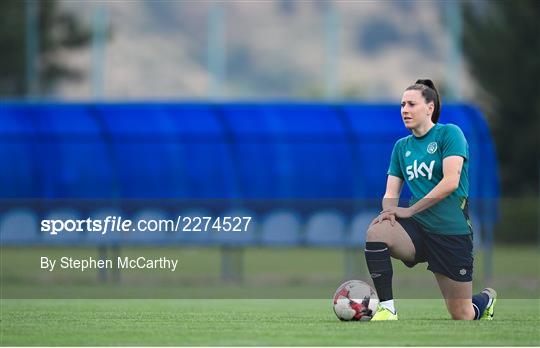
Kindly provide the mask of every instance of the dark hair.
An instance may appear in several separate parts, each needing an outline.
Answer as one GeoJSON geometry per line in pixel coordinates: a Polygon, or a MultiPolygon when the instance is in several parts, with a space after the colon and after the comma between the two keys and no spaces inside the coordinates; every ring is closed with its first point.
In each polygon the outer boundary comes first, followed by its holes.
{"type": "Polygon", "coordinates": [[[433,102],[434,104],[434,110],[431,118],[433,123],[437,123],[439,119],[441,107],[440,96],[432,80],[428,79],[418,79],[414,84],[406,88],[406,90],[416,90],[421,91],[422,95],[426,101],[426,103],[433,102]]]}

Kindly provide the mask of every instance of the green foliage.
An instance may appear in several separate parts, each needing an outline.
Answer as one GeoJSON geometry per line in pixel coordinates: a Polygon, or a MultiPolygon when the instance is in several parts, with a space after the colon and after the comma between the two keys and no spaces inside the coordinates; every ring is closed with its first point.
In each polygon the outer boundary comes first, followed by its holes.
{"type": "Polygon", "coordinates": [[[464,4],[464,32],[463,36],[464,52],[470,71],[481,89],[487,96],[482,102],[485,106],[495,140],[500,163],[503,192],[505,196],[535,196],[538,192],[540,146],[539,142],[540,126],[540,84],[538,80],[540,73],[540,2],[533,0],[510,1],[469,2],[464,4]]]}
{"type": "MultiPolygon", "coordinates": [[[[58,56],[63,50],[82,48],[90,42],[91,34],[89,30],[81,25],[75,15],[63,11],[59,8],[56,0],[35,1],[37,8],[37,41],[39,46],[36,66],[40,81],[39,92],[45,94],[53,89],[56,83],[62,79],[77,79],[81,77],[81,72],[65,65],[59,61],[58,56]]],[[[26,94],[29,88],[26,84],[26,13],[27,2],[22,0],[6,0],[0,2],[0,60],[0,96],[22,96],[26,94]]]]}
{"type": "Polygon", "coordinates": [[[508,199],[502,199],[500,202],[500,218],[495,227],[495,241],[498,243],[528,243],[540,245],[540,235],[539,216],[540,210],[538,198],[534,197],[532,198],[508,199]]]}

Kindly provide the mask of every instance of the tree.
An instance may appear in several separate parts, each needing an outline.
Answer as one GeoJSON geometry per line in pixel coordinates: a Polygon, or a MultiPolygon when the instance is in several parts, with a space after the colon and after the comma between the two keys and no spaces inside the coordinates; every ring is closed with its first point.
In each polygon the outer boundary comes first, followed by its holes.
{"type": "Polygon", "coordinates": [[[482,99],[495,141],[498,154],[503,192],[505,196],[537,195],[539,189],[540,125],[540,2],[533,0],[470,2],[464,4],[464,25],[463,36],[464,54],[471,73],[485,97],[482,99]]]}
{"type": "MultiPolygon", "coordinates": [[[[46,0],[42,1],[30,0],[34,2],[37,9],[37,40],[39,44],[36,67],[40,82],[39,90],[40,94],[45,94],[53,90],[55,85],[62,79],[77,79],[81,77],[81,72],[63,65],[58,59],[58,55],[62,50],[81,48],[90,42],[91,35],[90,31],[82,26],[74,15],[61,10],[58,5],[56,0],[46,0]]],[[[27,1],[19,0],[5,0],[0,2],[0,60],[0,95],[10,97],[22,96],[28,93],[29,87],[26,82],[26,11],[27,1]]]]}

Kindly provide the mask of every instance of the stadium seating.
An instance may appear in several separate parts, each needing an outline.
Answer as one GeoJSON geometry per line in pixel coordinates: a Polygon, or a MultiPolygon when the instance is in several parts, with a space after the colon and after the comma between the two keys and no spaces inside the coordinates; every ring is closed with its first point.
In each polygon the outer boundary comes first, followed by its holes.
{"type": "MultiPolygon", "coordinates": [[[[390,153],[396,140],[408,134],[401,121],[399,104],[254,103],[97,103],[3,102],[0,111],[0,157],[5,170],[0,171],[2,205],[0,240],[3,245],[85,245],[108,246],[139,245],[188,245],[234,247],[256,246],[273,247],[309,246],[318,247],[361,247],[366,226],[380,207],[380,199],[384,191],[390,153]],[[254,219],[248,232],[226,233],[207,232],[187,233],[133,231],[120,234],[70,233],[54,236],[41,233],[38,221],[50,217],[76,217],[105,216],[111,212],[132,219],[144,217],[171,218],[178,216],[216,216],[246,214],[254,219]]],[[[498,173],[494,147],[485,121],[477,109],[469,105],[444,105],[441,122],[458,124],[467,136],[470,148],[470,165],[469,169],[471,208],[477,226],[475,240],[491,243],[493,225],[497,217],[498,173]]]]}

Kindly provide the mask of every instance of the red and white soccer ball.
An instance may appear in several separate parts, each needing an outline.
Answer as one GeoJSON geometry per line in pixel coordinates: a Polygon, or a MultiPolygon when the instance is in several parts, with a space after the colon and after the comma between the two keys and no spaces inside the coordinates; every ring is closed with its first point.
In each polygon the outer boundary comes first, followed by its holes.
{"type": "Polygon", "coordinates": [[[341,321],[367,321],[371,319],[376,310],[379,300],[375,291],[370,285],[362,281],[356,280],[350,280],[339,286],[334,295],[333,300],[333,308],[336,315],[341,321]]]}

